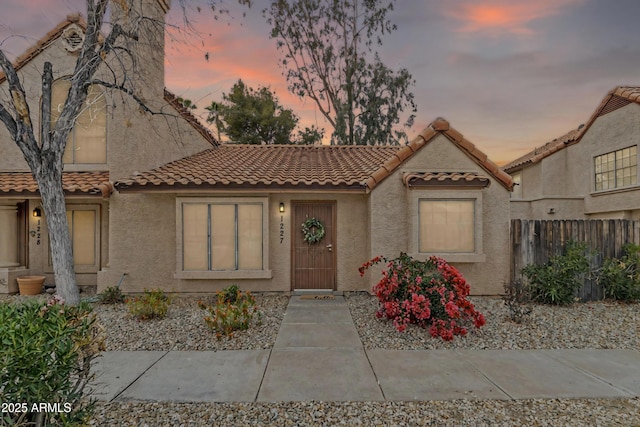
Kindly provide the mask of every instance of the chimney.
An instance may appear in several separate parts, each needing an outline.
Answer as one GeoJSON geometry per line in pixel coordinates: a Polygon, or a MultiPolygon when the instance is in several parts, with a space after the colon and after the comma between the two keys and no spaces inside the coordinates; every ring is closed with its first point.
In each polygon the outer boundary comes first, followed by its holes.
{"type": "Polygon", "coordinates": [[[112,2],[112,14],[113,22],[119,23],[125,30],[137,35],[139,40],[128,40],[124,42],[129,50],[133,55],[133,62],[127,61],[126,77],[134,81],[135,89],[144,100],[161,100],[164,95],[165,17],[171,5],[171,0],[124,0],[112,2]]]}

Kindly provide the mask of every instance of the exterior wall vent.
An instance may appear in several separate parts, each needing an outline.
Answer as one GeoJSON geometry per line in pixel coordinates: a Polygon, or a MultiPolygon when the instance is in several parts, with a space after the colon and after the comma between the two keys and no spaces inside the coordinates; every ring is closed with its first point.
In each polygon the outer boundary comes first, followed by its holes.
{"type": "Polygon", "coordinates": [[[62,36],[63,45],[68,52],[75,52],[81,49],[84,39],[84,33],[82,29],[76,24],[72,24],[63,31],[62,36]]]}
{"type": "Polygon", "coordinates": [[[633,101],[614,95],[605,105],[600,112],[598,116],[599,117],[614,111],[625,106],[630,104],[633,101]]]}

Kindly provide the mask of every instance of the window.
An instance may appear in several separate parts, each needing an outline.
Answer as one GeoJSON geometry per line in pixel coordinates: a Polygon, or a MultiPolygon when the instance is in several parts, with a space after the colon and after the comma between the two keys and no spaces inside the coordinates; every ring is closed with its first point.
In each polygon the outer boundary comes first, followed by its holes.
{"type": "Polygon", "coordinates": [[[514,199],[518,199],[522,198],[522,172],[517,172],[512,175],[513,189],[511,194],[511,198],[514,199]]]}
{"type": "Polygon", "coordinates": [[[21,241],[21,231],[20,210],[20,206],[16,205],[12,205],[4,206],[0,205],[0,268],[13,267],[21,265],[20,247],[21,241]]]}
{"type": "Polygon", "coordinates": [[[263,202],[247,202],[233,203],[220,202],[206,203],[197,203],[185,202],[181,204],[182,212],[182,262],[183,270],[208,271],[262,270],[264,266],[263,202]]]}
{"type": "MultiPolygon", "coordinates": [[[[67,205],[67,220],[73,249],[74,265],[76,273],[88,273],[97,272],[99,268],[100,253],[99,246],[100,241],[99,234],[99,206],[95,205],[67,205]]],[[[52,266],[51,256],[49,254],[49,266],[52,266]]]]}
{"type": "MultiPolygon", "coordinates": [[[[84,106],[77,118],[74,126],[69,135],[63,159],[64,164],[106,164],[106,103],[104,95],[99,86],[91,85],[84,106]]],[[[54,82],[52,90],[51,126],[53,127],[57,121],[64,106],[71,84],[69,80],[61,79],[54,82]]]]}
{"type": "Polygon", "coordinates": [[[598,156],[594,157],[595,169],[595,191],[614,189],[637,184],[637,145],[598,156]]]}
{"type": "Polygon", "coordinates": [[[475,251],[475,200],[435,199],[420,199],[419,204],[419,252],[426,253],[470,253],[475,251]]]}

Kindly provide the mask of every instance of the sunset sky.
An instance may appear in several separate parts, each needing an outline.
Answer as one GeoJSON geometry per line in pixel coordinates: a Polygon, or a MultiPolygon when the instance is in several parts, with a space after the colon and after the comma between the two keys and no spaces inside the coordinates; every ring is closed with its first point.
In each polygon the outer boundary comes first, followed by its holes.
{"type": "MultiPolygon", "coordinates": [[[[497,163],[504,163],[559,136],[585,122],[609,90],[619,85],[640,85],[640,0],[398,0],[391,18],[399,29],[386,38],[380,51],[383,61],[392,68],[406,67],[417,81],[413,89],[418,109],[415,126],[407,132],[410,136],[416,134],[437,117],[442,116],[497,163]]],[[[176,94],[194,100],[200,108],[220,99],[240,77],[251,87],[268,86],[275,91],[282,103],[302,117],[301,124],[324,127],[325,123],[310,101],[305,102],[287,92],[274,41],[269,39],[269,28],[260,13],[267,1],[257,0],[245,17],[232,0],[224,0],[234,14],[217,21],[207,12],[189,14],[199,34],[170,33],[166,51],[166,87],[176,94]]],[[[0,20],[0,48],[15,58],[70,13],[84,11],[83,0],[2,0],[0,20]]],[[[168,21],[179,24],[184,18],[176,0],[168,21]]],[[[205,0],[190,0],[194,5],[205,0]]]]}

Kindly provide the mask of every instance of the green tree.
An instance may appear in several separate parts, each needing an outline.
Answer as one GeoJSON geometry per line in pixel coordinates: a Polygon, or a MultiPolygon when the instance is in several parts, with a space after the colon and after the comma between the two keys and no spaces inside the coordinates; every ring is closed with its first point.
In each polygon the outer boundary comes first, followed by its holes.
{"type": "MultiPolygon", "coordinates": [[[[383,64],[374,48],[382,45],[382,36],[396,29],[387,17],[396,0],[273,0],[270,6],[262,12],[272,27],[271,37],[277,40],[277,45],[282,54],[281,65],[285,69],[290,91],[298,96],[312,99],[333,128],[332,143],[352,145],[397,144],[406,139],[404,131],[398,129],[401,114],[407,107],[414,113],[416,109],[412,94],[408,88],[415,82],[406,68],[395,72],[383,64]]],[[[413,114],[402,124],[406,127],[411,126],[414,118],[413,114]]]]}
{"type": "Polygon", "coordinates": [[[314,143],[322,139],[322,133],[314,127],[299,132],[298,138],[292,139],[291,134],[296,127],[299,119],[292,110],[282,107],[275,94],[268,87],[260,87],[256,90],[249,87],[240,79],[232,88],[229,94],[223,94],[223,103],[212,102],[206,109],[210,112],[207,119],[208,123],[215,123],[219,131],[227,135],[231,142],[245,144],[280,144],[303,143],[314,143]]]}

